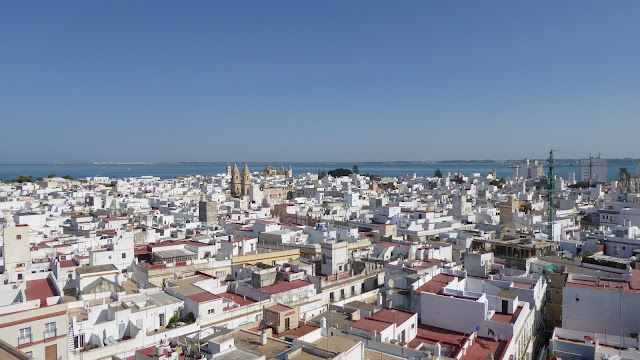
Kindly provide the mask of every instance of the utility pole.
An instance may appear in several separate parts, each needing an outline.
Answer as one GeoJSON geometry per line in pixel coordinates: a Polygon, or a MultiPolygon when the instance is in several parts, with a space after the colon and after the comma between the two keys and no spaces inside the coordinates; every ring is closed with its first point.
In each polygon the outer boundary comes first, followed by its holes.
{"type": "Polygon", "coordinates": [[[549,182],[548,189],[548,197],[549,195],[548,204],[548,218],[549,222],[548,229],[548,234],[551,241],[555,240],[554,239],[554,234],[555,212],[555,176],[554,167],[553,150],[550,150],[550,155],[548,161],[549,170],[548,171],[549,182]]]}

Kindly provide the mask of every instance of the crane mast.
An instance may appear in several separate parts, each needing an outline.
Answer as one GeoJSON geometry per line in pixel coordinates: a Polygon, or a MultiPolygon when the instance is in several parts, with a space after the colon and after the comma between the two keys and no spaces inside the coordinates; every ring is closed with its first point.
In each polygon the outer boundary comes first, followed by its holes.
{"type": "Polygon", "coordinates": [[[549,179],[548,188],[548,221],[549,219],[548,228],[548,235],[550,240],[553,241],[554,239],[555,208],[555,176],[554,167],[553,150],[550,150],[549,154],[548,163],[548,175],[549,179]]]}

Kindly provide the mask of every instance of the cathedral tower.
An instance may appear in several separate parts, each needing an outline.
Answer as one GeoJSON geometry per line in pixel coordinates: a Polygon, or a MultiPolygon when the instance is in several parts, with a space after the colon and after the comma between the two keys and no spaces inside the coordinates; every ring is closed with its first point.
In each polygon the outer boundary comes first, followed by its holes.
{"type": "Polygon", "coordinates": [[[234,164],[234,166],[231,172],[231,184],[230,182],[231,195],[234,197],[238,197],[242,196],[242,189],[241,184],[240,173],[238,168],[236,164],[234,164]]]}
{"type": "Polygon", "coordinates": [[[247,196],[249,195],[249,191],[251,184],[251,179],[250,172],[246,163],[242,173],[241,187],[242,191],[242,196],[247,196]]]}

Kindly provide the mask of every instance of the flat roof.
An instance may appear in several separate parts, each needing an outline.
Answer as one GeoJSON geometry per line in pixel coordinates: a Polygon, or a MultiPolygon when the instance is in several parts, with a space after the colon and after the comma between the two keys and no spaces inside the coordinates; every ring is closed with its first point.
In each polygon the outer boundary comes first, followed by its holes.
{"type": "Polygon", "coordinates": [[[414,291],[418,293],[423,292],[427,292],[435,294],[439,294],[443,287],[444,287],[448,284],[455,279],[455,276],[441,273],[437,275],[414,291]]]}
{"type": "Polygon", "coordinates": [[[195,275],[183,279],[175,280],[170,280],[169,283],[175,286],[173,286],[166,288],[176,293],[186,297],[204,292],[204,290],[194,285],[196,282],[207,280],[211,278],[200,275],[195,275]]]}
{"type": "Polygon", "coordinates": [[[77,272],[82,275],[87,274],[103,272],[116,271],[118,271],[117,267],[113,264],[104,264],[100,265],[88,266],[83,266],[76,269],[77,272]]]}
{"type": "Polygon", "coordinates": [[[279,281],[271,285],[263,287],[256,289],[265,292],[272,295],[299,288],[310,285],[314,285],[312,283],[304,280],[295,280],[291,281],[279,281]]]}
{"type": "Polygon", "coordinates": [[[362,330],[368,331],[370,332],[375,331],[379,333],[393,325],[393,323],[385,321],[368,318],[362,318],[351,324],[351,327],[362,330]]]}
{"type": "Polygon", "coordinates": [[[205,291],[200,293],[188,296],[186,297],[189,298],[189,299],[198,303],[203,303],[212,301],[217,300],[221,300],[222,298],[221,297],[211,293],[205,291]]]}
{"type": "Polygon", "coordinates": [[[354,347],[359,341],[340,336],[335,335],[327,339],[322,337],[318,340],[313,343],[318,349],[331,351],[337,353],[341,353],[350,349],[354,347]]]}
{"type": "Polygon", "coordinates": [[[398,326],[404,323],[416,315],[417,314],[411,312],[393,308],[389,309],[383,309],[374,315],[371,319],[394,323],[398,326]]]}
{"type": "Polygon", "coordinates": [[[269,337],[266,345],[261,345],[259,334],[254,333],[244,330],[238,329],[213,340],[217,342],[222,342],[230,339],[234,339],[234,344],[237,348],[264,355],[268,359],[274,358],[289,349],[292,345],[289,343],[269,337]]]}
{"type": "Polygon", "coordinates": [[[25,292],[26,300],[29,301],[39,299],[40,301],[40,307],[46,307],[47,305],[46,299],[49,297],[57,296],[54,286],[49,278],[44,278],[46,279],[30,280],[26,281],[26,287],[25,292]]]}

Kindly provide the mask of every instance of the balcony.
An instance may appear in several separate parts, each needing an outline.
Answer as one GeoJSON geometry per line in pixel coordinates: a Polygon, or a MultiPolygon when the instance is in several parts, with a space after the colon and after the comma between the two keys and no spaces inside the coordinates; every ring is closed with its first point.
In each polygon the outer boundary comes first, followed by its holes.
{"type": "Polygon", "coordinates": [[[55,338],[57,335],[57,329],[51,329],[53,330],[44,331],[43,334],[43,338],[46,340],[51,338],[55,338]]]}
{"type": "Polygon", "coordinates": [[[31,343],[32,341],[32,337],[33,336],[29,335],[24,337],[19,337],[18,340],[18,346],[19,346],[31,343]]]}

